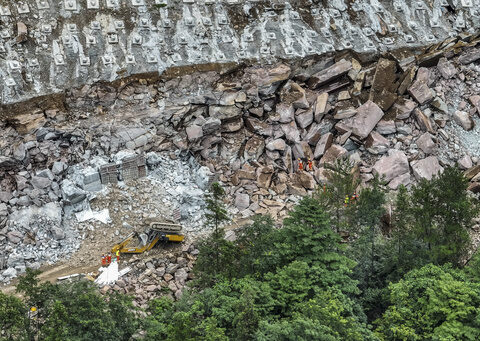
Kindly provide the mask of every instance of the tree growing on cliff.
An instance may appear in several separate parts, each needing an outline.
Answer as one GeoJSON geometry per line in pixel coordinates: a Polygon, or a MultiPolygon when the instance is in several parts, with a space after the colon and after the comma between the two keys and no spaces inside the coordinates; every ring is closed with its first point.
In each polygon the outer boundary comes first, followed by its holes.
{"type": "Polygon", "coordinates": [[[237,250],[233,243],[225,240],[225,233],[222,227],[224,223],[230,220],[223,201],[225,194],[224,190],[218,182],[214,182],[211,186],[209,192],[206,196],[205,224],[213,229],[212,234],[201,242],[199,247],[200,253],[194,268],[194,272],[196,275],[196,286],[203,288],[213,285],[218,280],[221,275],[230,278],[234,277],[235,268],[231,266],[236,257],[237,250]]]}

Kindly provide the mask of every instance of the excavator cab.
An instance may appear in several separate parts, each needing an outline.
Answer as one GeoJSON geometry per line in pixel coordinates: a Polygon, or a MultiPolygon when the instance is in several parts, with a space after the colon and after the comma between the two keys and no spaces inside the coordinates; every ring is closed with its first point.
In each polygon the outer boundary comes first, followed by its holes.
{"type": "Polygon", "coordinates": [[[118,249],[122,253],[142,253],[151,249],[160,241],[167,242],[182,242],[184,239],[182,232],[183,227],[179,224],[168,221],[150,220],[144,221],[148,227],[145,233],[147,238],[142,238],[140,234],[134,232],[129,235],[121,242],[113,246],[111,252],[115,254],[118,249]]]}

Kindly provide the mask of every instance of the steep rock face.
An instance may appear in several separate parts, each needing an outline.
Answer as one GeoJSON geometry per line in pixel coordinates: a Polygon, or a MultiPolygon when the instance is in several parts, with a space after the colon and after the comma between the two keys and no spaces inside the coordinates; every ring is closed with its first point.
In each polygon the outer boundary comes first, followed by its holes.
{"type": "MultiPolygon", "coordinates": [[[[269,63],[274,59],[291,60],[349,49],[361,54],[374,54],[381,51],[430,45],[451,37],[451,32],[479,27],[479,18],[468,5],[451,5],[447,2],[420,0],[411,5],[401,1],[395,2],[384,0],[373,3],[366,0],[288,1],[192,0],[176,1],[172,0],[86,1],[75,0],[61,1],[47,1],[26,0],[21,2],[5,2],[0,7],[0,25],[3,34],[0,43],[0,73],[3,80],[0,84],[0,103],[13,103],[39,96],[62,92],[63,90],[101,80],[110,82],[130,76],[149,74],[156,76],[163,74],[167,77],[189,73],[194,65],[196,70],[223,70],[238,62],[256,60],[269,63]]],[[[335,70],[310,70],[316,75],[308,84],[314,88],[348,71],[351,67],[346,60],[335,70]]],[[[393,99],[394,91],[390,88],[373,93],[372,101],[380,97],[393,99]]],[[[462,63],[467,64],[478,58],[478,53],[473,51],[461,58],[462,63]]],[[[442,70],[449,76],[452,71],[446,63],[442,70]]],[[[265,95],[273,90],[267,86],[261,90],[265,95]]],[[[44,98],[37,103],[46,104],[44,98]]]]}

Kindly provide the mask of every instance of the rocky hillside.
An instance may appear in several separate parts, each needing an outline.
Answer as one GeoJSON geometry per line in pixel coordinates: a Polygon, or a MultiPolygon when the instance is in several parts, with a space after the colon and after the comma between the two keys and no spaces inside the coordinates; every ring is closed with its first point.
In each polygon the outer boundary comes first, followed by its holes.
{"type": "MultiPolygon", "coordinates": [[[[236,218],[247,218],[257,214],[268,213],[280,220],[298,199],[325,181],[324,165],[344,156],[353,161],[364,186],[377,174],[383,177],[392,191],[402,184],[407,186],[422,178],[429,179],[447,165],[456,165],[465,170],[473,193],[480,192],[479,136],[480,84],[479,51],[474,35],[451,39],[416,53],[402,49],[387,53],[374,62],[363,62],[356,54],[347,52],[326,57],[266,65],[223,65],[220,71],[187,72],[183,69],[169,77],[136,77],[120,82],[87,85],[66,91],[63,100],[47,110],[30,107],[1,122],[0,159],[0,280],[8,281],[27,267],[35,267],[68,259],[73,253],[75,265],[92,264],[117,240],[140,227],[143,218],[155,216],[181,220],[191,240],[206,232],[201,226],[201,212],[205,190],[213,179],[220,181],[226,190],[230,212],[236,218]],[[110,164],[119,165],[135,155],[143,156],[148,176],[111,183],[104,183],[99,172],[102,166],[110,164]],[[313,161],[313,171],[298,171],[298,159],[313,161]]],[[[169,265],[153,264],[156,269],[169,265]]]]}

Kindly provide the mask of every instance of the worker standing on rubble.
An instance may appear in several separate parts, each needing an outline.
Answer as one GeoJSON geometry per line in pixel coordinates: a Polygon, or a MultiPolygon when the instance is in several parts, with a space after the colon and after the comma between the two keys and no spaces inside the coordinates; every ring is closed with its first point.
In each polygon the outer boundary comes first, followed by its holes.
{"type": "Polygon", "coordinates": [[[106,266],[107,259],[105,255],[106,254],[102,254],[102,258],[101,263],[103,268],[104,267],[106,266]]]}
{"type": "Polygon", "coordinates": [[[119,263],[120,257],[120,252],[118,249],[116,252],[116,257],[117,263],[119,263]]]}
{"type": "Polygon", "coordinates": [[[313,171],[313,163],[310,158],[309,160],[308,158],[307,166],[308,164],[308,171],[313,171]]]}
{"type": "Polygon", "coordinates": [[[298,169],[299,171],[303,171],[304,168],[302,160],[299,158],[298,159],[298,169]]]}
{"type": "Polygon", "coordinates": [[[107,265],[110,265],[111,263],[111,256],[110,252],[107,256],[107,265]]]}

